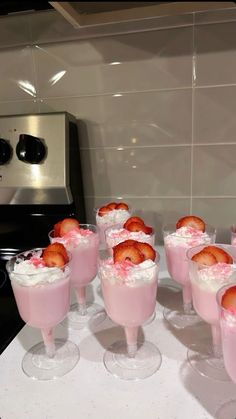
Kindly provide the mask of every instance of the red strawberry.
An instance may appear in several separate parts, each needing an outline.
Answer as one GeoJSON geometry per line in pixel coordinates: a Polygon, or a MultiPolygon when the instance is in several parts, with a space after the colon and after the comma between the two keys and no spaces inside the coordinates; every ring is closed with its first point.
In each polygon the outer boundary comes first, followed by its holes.
{"type": "Polygon", "coordinates": [[[203,232],[205,231],[205,225],[204,221],[200,218],[195,216],[186,216],[181,218],[180,218],[176,224],[176,229],[178,229],[182,227],[192,227],[203,232]]]}
{"type": "Polygon", "coordinates": [[[215,256],[211,253],[207,252],[204,250],[201,251],[193,256],[192,257],[191,259],[196,262],[203,265],[210,266],[211,266],[217,263],[217,260],[215,256]]]}
{"type": "Polygon", "coordinates": [[[63,267],[66,263],[64,258],[62,254],[56,251],[45,250],[43,253],[43,259],[47,267],[63,267]]]}
{"type": "Polygon", "coordinates": [[[112,210],[109,208],[108,207],[108,206],[104,206],[99,208],[98,215],[102,217],[103,216],[112,210]]]}
{"type": "Polygon", "coordinates": [[[57,252],[61,253],[65,261],[65,263],[68,263],[69,259],[66,249],[62,243],[60,243],[54,242],[56,243],[49,244],[45,250],[43,251],[45,252],[50,251],[57,252]]]}
{"type": "Polygon", "coordinates": [[[221,301],[221,305],[226,309],[236,309],[236,286],[233,286],[227,289],[222,297],[221,301]]]}
{"type": "Polygon", "coordinates": [[[126,240],[122,242],[121,242],[117,245],[113,247],[113,249],[114,251],[117,246],[121,247],[122,246],[133,245],[137,242],[135,240],[129,239],[127,240],[126,240]]]}
{"type": "Polygon", "coordinates": [[[124,210],[128,211],[129,209],[128,205],[125,203],[118,203],[116,207],[117,211],[118,209],[123,210],[124,210]]]}
{"type": "Polygon", "coordinates": [[[217,261],[217,263],[224,263],[228,264],[229,263],[233,263],[233,259],[231,262],[231,256],[225,251],[223,249],[216,246],[208,246],[204,248],[204,252],[205,251],[209,252],[214,255],[217,261]]]}
{"type": "Polygon", "coordinates": [[[113,202],[110,203],[105,206],[110,209],[111,210],[112,210],[116,209],[117,205],[117,203],[113,202]]]}
{"type": "Polygon", "coordinates": [[[127,220],[126,221],[123,226],[126,230],[127,228],[127,227],[130,223],[135,222],[139,223],[143,225],[144,225],[144,221],[139,217],[137,216],[133,216],[135,217],[131,217],[127,220]]]}
{"type": "Polygon", "coordinates": [[[142,231],[146,234],[151,235],[153,232],[153,228],[149,226],[144,225],[146,226],[145,227],[142,231]]]}
{"type": "Polygon", "coordinates": [[[144,261],[144,257],[143,255],[138,249],[131,245],[123,246],[125,245],[121,246],[117,245],[113,255],[114,260],[115,264],[116,262],[120,262],[129,261],[136,265],[144,261]]]}
{"type": "Polygon", "coordinates": [[[147,243],[136,242],[134,245],[143,255],[144,256],[144,260],[150,259],[154,261],[155,261],[156,256],[156,252],[153,248],[152,246],[147,243]]]}
{"type": "Polygon", "coordinates": [[[60,237],[60,229],[62,221],[60,221],[54,225],[54,237],[60,237]]]}
{"type": "Polygon", "coordinates": [[[131,222],[127,227],[126,229],[129,231],[134,232],[139,232],[141,231],[146,234],[150,234],[152,231],[153,230],[149,227],[143,224],[141,224],[137,222],[131,222]]]}
{"type": "Polygon", "coordinates": [[[65,218],[62,222],[60,228],[60,236],[62,237],[67,233],[72,230],[76,228],[79,228],[79,223],[76,219],[72,218],[65,218]]]}

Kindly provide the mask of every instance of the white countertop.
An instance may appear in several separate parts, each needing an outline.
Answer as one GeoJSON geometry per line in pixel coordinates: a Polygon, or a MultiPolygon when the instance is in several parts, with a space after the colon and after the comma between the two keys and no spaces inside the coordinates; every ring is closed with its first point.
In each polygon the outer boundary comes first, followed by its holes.
{"type": "MultiPolygon", "coordinates": [[[[142,329],[146,339],[157,345],[162,355],[162,363],[160,369],[152,376],[141,381],[129,382],[116,378],[107,372],[103,364],[103,355],[106,347],[123,334],[122,328],[112,324],[108,318],[94,334],[89,329],[69,333],[68,338],[79,346],[80,352],[80,360],[74,369],[65,376],[53,381],[35,381],[25,376],[21,369],[21,362],[26,350],[36,343],[41,340],[40,332],[28,326],[24,327],[0,357],[0,419],[130,419],[205,419],[214,418],[215,411],[225,402],[236,397],[236,385],[230,382],[224,383],[212,381],[199,375],[191,369],[186,362],[186,353],[188,344],[194,342],[203,330],[209,332],[208,326],[195,327],[177,331],[169,328],[163,319],[163,306],[170,302],[171,294],[171,288],[165,285],[171,284],[165,266],[165,258],[163,254],[163,248],[157,248],[161,255],[161,268],[155,320],[142,329]]],[[[102,300],[99,294],[99,281],[96,277],[89,291],[89,295],[102,304],[102,300]]],[[[56,337],[64,337],[68,332],[60,324],[55,331],[56,337]]]]}

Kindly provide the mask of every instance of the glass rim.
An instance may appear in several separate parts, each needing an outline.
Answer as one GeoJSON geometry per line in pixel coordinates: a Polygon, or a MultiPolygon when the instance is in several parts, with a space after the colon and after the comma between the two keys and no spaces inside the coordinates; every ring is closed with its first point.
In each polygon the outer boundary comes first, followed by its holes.
{"type": "MultiPolygon", "coordinates": [[[[179,235],[175,234],[176,232],[176,224],[174,223],[167,223],[169,224],[165,224],[162,229],[163,234],[169,231],[169,232],[174,231],[171,233],[173,237],[178,237],[178,239],[187,239],[191,240],[192,238],[193,237],[183,236],[177,236],[179,235]],[[169,227],[173,226],[172,227],[172,228],[169,227]],[[167,228],[168,227],[170,228],[167,228]]],[[[208,233],[211,234],[216,234],[216,229],[213,225],[209,224],[205,224],[205,230],[203,234],[206,233],[207,233],[207,228],[211,230],[213,231],[208,233]]]]}
{"type": "MultiPolygon", "coordinates": [[[[153,230],[151,234],[147,234],[141,231],[137,232],[132,232],[124,228],[124,227],[125,221],[123,224],[121,223],[114,224],[110,226],[107,227],[104,231],[105,237],[108,235],[106,234],[108,230],[117,229],[115,228],[119,226],[119,229],[125,230],[129,233],[139,233],[141,232],[146,235],[152,237],[154,234],[155,236],[155,230],[153,226],[150,226],[152,229],[153,230]]],[[[123,241],[128,240],[130,239],[126,239],[123,241]]]]}
{"type": "MultiPolygon", "coordinates": [[[[105,258],[98,257],[99,267],[101,266],[102,262],[109,259],[113,259],[113,254],[112,256],[109,252],[109,250],[112,250],[112,248],[108,248],[108,246],[106,249],[102,249],[101,252],[107,251],[107,257],[105,258]]],[[[160,267],[160,253],[155,249],[154,249],[156,252],[156,256],[154,261],[151,261],[158,267],[160,267]]],[[[152,269],[154,266],[143,267],[138,265],[133,264],[132,267],[136,267],[136,269],[141,271],[144,270],[152,269]]],[[[115,263],[112,265],[108,265],[110,266],[114,266],[115,264],[115,263]]],[[[145,262],[144,260],[142,263],[145,262]]]]}
{"type": "MultiPolygon", "coordinates": [[[[6,269],[9,275],[10,280],[12,281],[11,276],[13,270],[10,270],[10,264],[15,258],[15,262],[19,256],[35,251],[39,251],[42,250],[42,251],[46,249],[46,247],[41,247],[39,248],[33,248],[19,253],[9,259],[6,264],[6,269]]],[[[68,267],[70,262],[71,262],[72,256],[71,252],[67,251],[68,257],[69,257],[69,261],[62,266],[60,267],[47,267],[49,268],[51,272],[53,272],[59,269],[62,270],[67,267],[68,267]]],[[[31,277],[39,275],[43,272],[25,273],[20,273],[16,272],[13,274],[20,277],[27,276],[31,277]]]]}
{"type": "MultiPolygon", "coordinates": [[[[80,223],[80,226],[85,227],[83,226],[88,226],[93,227],[95,231],[93,232],[98,233],[98,228],[95,224],[85,223],[80,223]]],[[[54,229],[51,229],[48,234],[48,236],[52,237],[51,236],[54,231],[54,229]]],[[[83,228],[81,229],[86,230],[86,228],[83,228]]],[[[61,236],[60,239],[62,238],[61,236]]]]}
{"type": "MultiPolygon", "coordinates": [[[[232,248],[235,248],[235,246],[231,244],[223,243],[200,243],[199,245],[193,246],[187,250],[186,255],[189,261],[191,261],[195,263],[199,265],[206,266],[206,265],[199,264],[198,262],[194,261],[192,261],[190,257],[189,258],[189,253],[195,249],[202,247],[211,246],[217,246],[224,249],[225,245],[227,249],[228,247],[232,248]]],[[[234,258],[235,259],[231,253],[230,255],[233,259],[234,262],[234,258]]],[[[193,253],[192,257],[194,255],[193,253]]]]}
{"type": "MultiPolygon", "coordinates": [[[[112,201],[110,202],[107,203],[109,204],[106,204],[99,206],[93,208],[93,213],[94,211],[97,215],[97,213],[100,209],[101,208],[106,206],[110,204],[108,203],[112,203],[112,201]]],[[[126,203],[127,202],[122,201],[121,202],[117,202],[117,204],[122,203],[126,204],[128,206],[128,210],[124,210],[123,208],[123,211],[130,212],[131,212],[131,208],[132,210],[131,206],[126,203]]],[[[115,208],[114,210],[116,210],[115,208]]],[[[121,208],[120,210],[122,210],[121,208]]]]}
{"type": "MultiPolygon", "coordinates": [[[[216,295],[216,299],[218,307],[224,312],[228,314],[230,314],[236,317],[236,313],[233,313],[229,311],[229,310],[225,308],[221,305],[220,296],[223,290],[228,290],[226,289],[233,287],[231,286],[236,286],[236,279],[235,281],[227,283],[226,283],[220,287],[217,291],[216,295]]],[[[223,294],[222,295],[223,297],[223,294]]]]}

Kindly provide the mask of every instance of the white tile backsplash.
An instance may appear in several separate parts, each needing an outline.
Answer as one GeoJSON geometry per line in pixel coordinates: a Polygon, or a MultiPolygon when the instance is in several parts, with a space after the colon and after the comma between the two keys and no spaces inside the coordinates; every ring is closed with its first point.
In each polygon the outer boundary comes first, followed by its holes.
{"type": "Polygon", "coordinates": [[[25,113],[67,111],[76,116],[78,121],[88,220],[92,217],[92,207],[120,197],[135,207],[139,214],[145,214],[159,230],[165,221],[172,221],[190,212],[195,212],[209,220],[215,204],[220,206],[214,213],[214,222],[223,231],[227,223],[231,223],[236,212],[235,188],[236,174],[235,160],[236,62],[236,8],[231,11],[213,11],[119,23],[76,30],[58,14],[53,11],[0,18],[0,115],[25,113]]]}

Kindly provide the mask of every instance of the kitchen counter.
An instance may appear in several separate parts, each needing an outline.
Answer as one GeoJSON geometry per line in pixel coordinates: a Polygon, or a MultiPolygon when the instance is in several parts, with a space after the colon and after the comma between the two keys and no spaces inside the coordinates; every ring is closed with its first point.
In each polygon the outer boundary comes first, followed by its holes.
{"type": "MultiPolygon", "coordinates": [[[[41,340],[40,332],[28,326],[24,327],[7,348],[0,357],[0,419],[7,419],[109,419],[182,419],[205,419],[214,418],[215,411],[225,402],[236,397],[236,385],[229,381],[225,383],[216,382],[200,376],[189,367],[186,361],[186,354],[188,345],[195,342],[198,337],[210,332],[209,327],[203,323],[194,327],[189,327],[184,330],[173,330],[163,319],[163,307],[170,305],[174,298],[181,298],[181,292],[176,292],[166,270],[163,248],[158,247],[161,258],[161,267],[159,277],[159,285],[156,309],[156,317],[154,321],[142,328],[145,338],[155,344],[159,349],[162,355],[162,363],[160,369],[152,376],[141,381],[129,382],[113,377],[105,368],[103,364],[103,355],[106,347],[123,335],[123,329],[117,326],[107,319],[95,330],[84,330],[70,332],[67,336],[67,330],[60,324],[55,330],[55,337],[66,337],[78,344],[80,351],[80,360],[74,369],[64,377],[51,381],[36,381],[25,376],[21,369],[21,362],[26,350],[36,343],[41,340]]],[[[102,304],[99,282],[97,277],[89,288],[88,297],[102,304]]]]}

